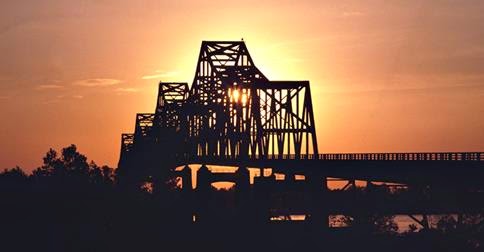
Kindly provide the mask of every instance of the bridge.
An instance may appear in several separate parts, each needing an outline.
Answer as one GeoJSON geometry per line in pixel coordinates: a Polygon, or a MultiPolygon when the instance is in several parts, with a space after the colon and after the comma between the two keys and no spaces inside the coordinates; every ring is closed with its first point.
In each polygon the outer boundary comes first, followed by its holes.
{"type": "MultiPolygon", "coordinates": [[[[359,180],[397,183],[420,188],[431,186],[449,188],[463,187],[481,191],[484,177],[484,152],[424,153],[321,153],[317,146],[316,127],[309,81],[271,81],[255,65],[243,41],[202,41],[194,79],[191,86],[182,82],[160,82],[156,105],[154,113],[140,113],[136,115],[135,131],[131,134],[122,134],[120,159],[118,166],[121,182],[138,187],[149,180],[154,183],[178,176],[182,178],[184,190],[195,191],[210,187],[210,183],[219,180],[228,180],[236,182],[237,190],[246,190],[250,187],[248,168],[259,168],[263,174],[264,169],[270,168],[273,173],[285,174],[288,182],[293,181],[296,175],[304,176],[306,183],[316,190],[327,190],[325,181],[329,178],[337,178],[350,181],[359,180]],[[239,167],[234,174],[212,173],[206,165],[239,167]],[[190,165],[202,165],[197,174],[198,186],[193,190],[190,165]],[[180,172],[174,169],[180,166],[184,167],[180,172]]],[[[257,178],[253,187],[276,179],[272,176],[257,178]]]]}

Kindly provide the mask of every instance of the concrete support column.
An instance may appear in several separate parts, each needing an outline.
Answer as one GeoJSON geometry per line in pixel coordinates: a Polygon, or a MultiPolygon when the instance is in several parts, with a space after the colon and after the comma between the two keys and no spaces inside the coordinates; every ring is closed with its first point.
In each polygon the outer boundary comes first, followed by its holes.
{"type": "Polygon", "coordinates": [[[307,192],[310,196],[311,202],[307,203],[310,210],[310,216],[309,220],[314,229],[315,232],[324,232],[328,230],[329,226],[329,203],[328,196],[327,177],[324,175],[312,173],[306,174],[307,192]]]}
{"type": "Polygon", "coordinates": [[[185,192],[189,192],[193,190],[192,183],[192,172],[189,166],[187,165],[186,164],[182,170],[181,169],[182,185],[182,190],[185,192]]]}
{"type": "Polygon", "coordinates": [[[195,191],[196,192],[195,199],[196,205],[195,210],[196,220],[198,224],[204,225],[209,224],[210,220],[210,202],[209,202],[211,187],[211,179],[212,173],[204,163],[197,172],[197,185],[195,191]]]}
{"type": "Polygon", "coordinates": [[[253,200],[255,207],[255,221],[260,224],[261,223],[268,223],[270,220],[270,210],[271,194],[274,190],[275,176],[273,172],[271,175],[266,177],[263,176],[263,169],[261,169],[261,177],[254,177],[253,194],[253,200]]]}
{"type": "Polygon", "coordinates": [[[289,169],[285,169],[288,171],[284,173],[284,187],[287,192],[293,192],[295,188],[295,184],[296,182],[295,177],[295,173],[294,173],[289,169]]]}
{"type": "Polygon", "coordinates": [[[235,174],[236,178],[235,197],[235,202],[237,210],[238,220],[242,225],[247,224],[247,221],[250,220],[250,216],[248,207],[249,203],[250,195],[249,189],[250,191],[249,171],[246,166],[242,165],[241,164],[235,174]]]}
{"type": "Polygon", "coordinates": [[[249,171],[246,166],[240,166],[236,172],[236,190],[241,192],[248,191],[250,187],[250,175],[249,171]]]}
{"type": "Polygon", "coordinates": [[[199,192],[209,192],[211,187],[211,172],[205,164],[202,164],[202,165],[198,171],[197,172],[197,184],[196,191],[199,192]]]}

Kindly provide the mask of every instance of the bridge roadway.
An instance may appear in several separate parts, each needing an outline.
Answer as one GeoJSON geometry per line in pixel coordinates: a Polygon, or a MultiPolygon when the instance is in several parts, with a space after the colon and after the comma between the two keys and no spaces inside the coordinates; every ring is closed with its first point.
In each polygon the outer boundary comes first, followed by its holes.
{"type": "MultiPolygon", "coordinates": [[[[272,168],[274,173],[278,173],[310,176],[312,181],[277,181],[272,178],[258,179],[254,190],[264,195],[268,193],[272,196],[264,199],[271,207],[270,216],[307,215],[319,211],[326,214],[342,214],[351,215],[363,212],[394,215],[399,214],[419,215],[428,214],[481,213],[484,208],[484,203],[481,199],[484,195],[484,153],[476,152],[464,153],[360,153],[305,155],[287,155],[263,157],[257,156],[250,156],[244,159],[235,157],[221,157],[195,156],[189,158],[188,164],[198,164],[258,168],[272,168]],[[410,190],[389,196],[371,185],[363,194],[352,190],[328,191],[322,187],[316,191],[314,185],[324,181],[329,177],[339,178],[347,180],[361,180],[377,182],[390,182],[409,185],[410,190]],[[428,184],[431,190],[425,189],[428,184]]],[[[211,183],[219,181],[231,181],[237,183],[241,178],[237,172],[229,171],[207,173],[207,169],[203,172],[197,174],[197,187],[208,188],[211,183]]]]}
{"type": "Polygon", "coordinates": [[[322,177],[331,177],[352,180],[359,180],[389,182],[408,184],[435,184],[450,185],[484,186],[484,152],[460,152],[456,153],[442,152],[433,153],[357,153],[306,155],[284,155],[263,157],[255,155],[244,158],[223,156],[194,156],[186,157],[179,161],[180,165],[191,164],[197,164],[259,168],[271,168],[276,173],[309,175],[310,174],[322,177]]]}

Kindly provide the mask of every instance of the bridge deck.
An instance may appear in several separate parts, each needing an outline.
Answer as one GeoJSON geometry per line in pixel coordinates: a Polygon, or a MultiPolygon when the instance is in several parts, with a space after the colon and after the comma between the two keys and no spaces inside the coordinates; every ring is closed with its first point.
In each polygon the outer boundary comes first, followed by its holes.
{"type": "Polygon", "coordinates": [[[199,164],[229,166],[243,166],[257,168],[272,168],[274,172],[301,174],[314,174],[329,177],[402,183],[433,183],[457,185],[461,183],[480,185],[484,184],[484,153],[478,152],[461,152],[457,153],[360,153],[305,155],[287,155],[263,157],[259,156],[250,156],[244,159],[239,157],[221,157],[197,156],[188,158],[183,164],[199,164]]]}

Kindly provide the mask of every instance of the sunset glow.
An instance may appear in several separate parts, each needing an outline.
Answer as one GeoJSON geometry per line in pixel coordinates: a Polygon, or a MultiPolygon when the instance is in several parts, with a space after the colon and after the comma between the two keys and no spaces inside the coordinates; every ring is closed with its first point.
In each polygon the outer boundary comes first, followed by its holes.
{"type": "Polygon", "coordinates": [[[0,208],[2,215],[2,251],[178,251],[276,251],[372,251],[484,251],[484,0],[394,0],[209,0],[2,0],[0,11],[0,208]]]}

